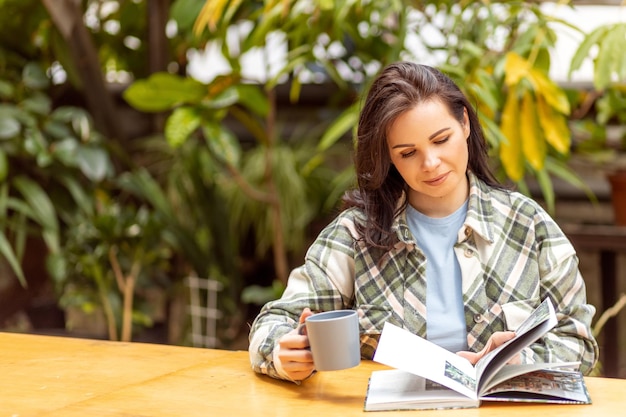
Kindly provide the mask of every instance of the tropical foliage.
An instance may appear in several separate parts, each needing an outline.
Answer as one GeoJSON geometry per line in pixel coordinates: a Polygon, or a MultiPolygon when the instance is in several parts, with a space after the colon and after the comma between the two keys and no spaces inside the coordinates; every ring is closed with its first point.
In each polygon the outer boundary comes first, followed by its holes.
{"type": "MultiPolygon", "coordinates": [[[[272,1],[257,2],[209,0],[204,5],[193,27],[194,33],[219,46],[230,68],[228,74],[215,78],[206,91],[222,92],[214,86],[230,84],[233,90],[254,80],[246,80],[242,57],[248,52],[269,46],[277,36],[285,46],[285,58],[279,63],[268,64],[268,79],[262,84],[269,98],[276,85],[289,81],[291,100],[297,100],[302,85],[321,74],[324,82],[332,82],[348,94],[360,88],[381,66],[398,59],[410,59],[437,65],[453,76],[476,101],[502,178],[516,183],[522,191],[529,192],[526,183],[529,178],[538,180],[549,208],[554,209],[554,195],[551,178],[556,175],[584,188],[584,184],[566,166],[572,138],[567,123],[572,108],[565,91],[549,78],[550,49],[554,48],[557,36],[553,28],[557,25],[572,27],[567,23],[544,14],[538,4],[527,2],[449,2],[445,1],[413,2],[395,1],[388,3],[349,1],[336,2],[272,1]]],[[[356,104],[347,108],[319,139],[318,150],[322,151],[335,143],[354,127],[358,110],[356,104]]],[[[229,111],[255,133],[264,129],[250,122],[248,113],[229,111]]],[[[213,99],[216,95],[207,94],[205,99],[213,99]]],[[[187,4],[201,1],[186,0],[187,4]]]]}
{"type": "MultiPolygon", "coordinates": [[[[486,1],[226,0],[0,0],[0,222],[0,252],[23,284],[28,285],[20,266],[27,236],[42,236],[49,251],[48,263],[63,305],[105,311],[110,338],[129,338],[135,325],[150,325],[152,318],[146,296],[151,287],[173,291],[187,274],[214,278],[226,285],[219,308],[235,316],[247,275],[259,274],[244,258],[272,259],[269,293],[254,286],[242,293],[259,303],[281,291],[292,263],[300,261],[313,223],[335,208],[343,191],[355,181],[350,167],[351,137],[358,118],[359,95],[382,66],[403,59],[436,65],[456,79],[477,106],[499,177],[530,193],[529,181],[538,182],[549,209],[554,209],[553,177],[559,177],[586,188],[567,164],[572,147],[571,123],[590,100],[601,124],[622,117],[624,102],[623,25],[608,25],[586,35],[570,24],[546,14],[538,2],[486,1]],[[583,39],[570,67],[574,71],[591,57],[595,68],[595,93],[568,91],[548,77],[559,27],[569,28],[583,39]],[[188,73],[190,55],[214,50],[203,78],[188,73]],[[128,121],[113,93],[115,86],[128,86],[122,97],[136,109],[128,121]],[[319,105],[307,109],[305,99],[316,94],[319,105]]],[[[587,118],[575,126],[589,126],[587,118]]]]}

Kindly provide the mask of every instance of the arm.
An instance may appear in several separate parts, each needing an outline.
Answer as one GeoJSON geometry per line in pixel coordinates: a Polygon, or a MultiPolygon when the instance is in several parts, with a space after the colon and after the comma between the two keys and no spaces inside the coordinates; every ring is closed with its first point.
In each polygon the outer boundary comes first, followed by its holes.
{"type": "MultiPolygon", "coordinates": [[[[558,324],[539,341],[522,351],[522,363],[529,363],[541,361],[545,362],[566,361],[581,361],[580,370],[586,374],[593,370],[600,351],[591,331],[591,321],[596,309],[586,301],[586,291],[584,281],[578,269],[578,259],[573,252],[568,256],[560,259],[549,268],[542,269],[541,286],[541,300],[549,296],[554,304],[558,320],[558,324]]],[[[543,248],[539,261],[540,265],[548,265],[552,264],[545,258],[555,255],[554,251],[543,248]]]]}
{"type": "Polygon", "coordinates": [[[280,299],[267,303],[253,322],[250,333],[249,355],[253,371],[276,378],[297,381],[310,370],[307,364],[311,362],[310,352],[306,349],[309,339],[304,335],[298,335],[295,330],[301,320],[301,314],[307,308],[313,311],[325,311],[352,307],[354,283],[354,239],[345,223],[345,218],[340,216],[322,231],[307,252],[304,265],[293,270],[289,278],[286,290],[280,299]],[[296,375],[288,370],[296,367],[300,373],[296,375]],[[291,362],[300,362],[300,365],[284,362],[291,362]]]}
{"type": "MultiPolygon", "coordinates": [[[[598,347],[591,330],[591,321],[596,309],[587,303],[585,283],[578,269],[578,259],[572,245],[553,219],[545,211],[533,204],[535,208],[527,227],[528,233],[524,237],[524,241],[530,243],[526,251],[528,257],[512,293],[523,294],[534,303],[538,303],[549,297],[553,303],[558,321],[554,328],[536,342],[521,351],[521,363],[548,362],[566,362],[581,361],[580,370],[584,373],[589,373],[597,361],[598,347]]],[[[504,311],[508,324],[514,323],[511,311],[504,311]]],[[[532,309],[537,305],[527,305],[532,309]]],[[[507,330],[515,330],[514,325],[507,330]]]]}

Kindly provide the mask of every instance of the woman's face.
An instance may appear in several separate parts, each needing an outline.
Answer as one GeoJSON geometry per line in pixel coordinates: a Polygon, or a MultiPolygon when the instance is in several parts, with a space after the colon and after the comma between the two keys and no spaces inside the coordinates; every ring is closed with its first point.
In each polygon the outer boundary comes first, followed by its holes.
{"type": "Polygon", "coordinates": [[[392,162],[410,188],[409,193],[409,203],[416,209],[426,215],[433,217],[444,217],[456,211],[466,200],[469,188],[466,173],[468,162],[468,139],[470,131],[469,119],[465,111],[463,124],[456,120],[440,100],[430,100],[419,104],[398,117],[387,132],[387,143],[392,162]]]}

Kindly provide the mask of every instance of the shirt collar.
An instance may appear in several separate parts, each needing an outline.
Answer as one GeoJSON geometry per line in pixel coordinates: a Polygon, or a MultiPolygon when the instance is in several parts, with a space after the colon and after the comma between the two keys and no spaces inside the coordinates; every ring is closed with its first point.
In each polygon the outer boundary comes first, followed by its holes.
{"type": "Polygon", "coordinates": [[[470,185],[470,189],[468,206],[468,210],[465,222],[465,226],[470,227],[474,233],[478,234],[481,238],[490,243],[494,242],[493,221],[493,209],[490,191],[490,187],[476,177],[473,173],[469,172],[468,175],[470,185]]]}

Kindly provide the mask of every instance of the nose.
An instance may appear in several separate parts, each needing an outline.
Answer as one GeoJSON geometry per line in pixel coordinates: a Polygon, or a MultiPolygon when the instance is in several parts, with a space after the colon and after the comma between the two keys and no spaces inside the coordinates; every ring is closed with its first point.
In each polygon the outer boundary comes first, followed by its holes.
{"type": "Polygon", "coordinates": [[[424,152],[424,157],[422,163],[422,169],[427,172],[431,171],[437,168],[440,163],[440,159],[437,152],[432,150],[425,153],[424,152]]]}

